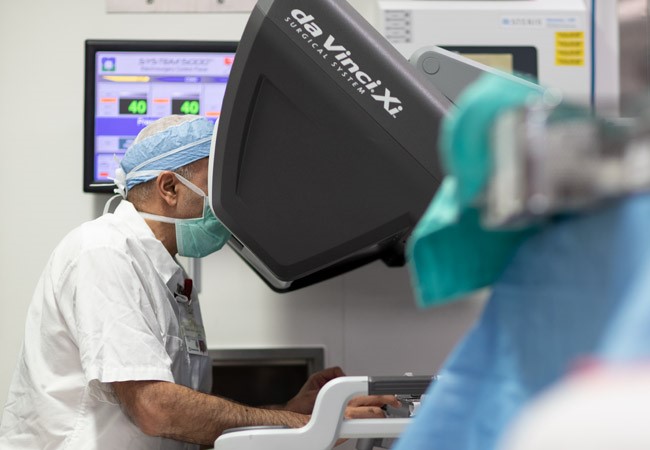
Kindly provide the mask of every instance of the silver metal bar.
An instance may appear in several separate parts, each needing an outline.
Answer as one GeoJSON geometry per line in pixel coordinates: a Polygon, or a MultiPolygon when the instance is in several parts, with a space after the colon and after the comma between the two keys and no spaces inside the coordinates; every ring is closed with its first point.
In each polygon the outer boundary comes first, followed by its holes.
{"type": "Polygon", "coordinates": [[[647,96],[650,86],[650,4],[649,0],[618,0],[618,13],[620,40],[620,57],[619,61],[621,81],[621,114],[625,117],[632,115],[637,109],[637,99],[647,96]]]}

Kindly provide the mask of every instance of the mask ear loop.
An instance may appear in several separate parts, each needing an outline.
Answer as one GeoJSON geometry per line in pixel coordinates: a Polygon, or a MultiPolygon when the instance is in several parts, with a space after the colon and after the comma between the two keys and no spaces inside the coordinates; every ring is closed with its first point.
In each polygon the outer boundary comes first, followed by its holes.
{"type": "MultiPolygon", "coordinates": [[[[108,214],[115,199],[119,197],[126,200],[126,180],[137,176],[150,175],[157,175],[161,173],[161,170],[142,171],[132,172],[127,175],[126,176],[120,167],[116,171],[116,178],[113,180],[117,186],[114,191],[116,194],[109,199],[105,205],[102,214],[108,214]]],[[[174,173],[177,179],[196,194],[206,199],[207,195],[199,188],[181,175],[174,173]]],[[[140,213],[143,217],[171,223],[176,223],[176,219],[161,220],[161,217],[145,213],[140,213]]]]}
{"type": "MultiPolygon", "coordinates": [[[[188,180],[182,176],[176,173],[174,173],[177,179],[189,189],[195,193],[203,198],[204,204],[202,215],[201,217],[181,219],[182,218],[172,218],[148,213],[144,212],[139,212],[140,216],[146,219],[154,220],[160,222],[171,223],[175,224],[183,221],[187,221],[201,219],[206,217],[205,211],[207,207],[209,210],[208,196],[198,187],[188,180]]],[[[143,172],[138,173],[142,174],[143,172]]]]}
{"type": "Polygon", "coordinates": [[[197,186],[184,177],[178,174],[179,173],[174,173],[174,174],[178,180],[188,188],[198,195],[202,197],[207,197],[206,193],[204,192],[197,186]]]}

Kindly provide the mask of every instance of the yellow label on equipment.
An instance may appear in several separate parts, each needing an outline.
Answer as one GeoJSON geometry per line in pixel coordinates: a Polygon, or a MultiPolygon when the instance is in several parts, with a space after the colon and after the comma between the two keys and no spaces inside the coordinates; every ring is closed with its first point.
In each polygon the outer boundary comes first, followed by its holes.
{"type": "Polygon", "coordinates": [[[585,33],[582,31],[557,31],[555,37],[556,66],[585,66],[585,33]]]}

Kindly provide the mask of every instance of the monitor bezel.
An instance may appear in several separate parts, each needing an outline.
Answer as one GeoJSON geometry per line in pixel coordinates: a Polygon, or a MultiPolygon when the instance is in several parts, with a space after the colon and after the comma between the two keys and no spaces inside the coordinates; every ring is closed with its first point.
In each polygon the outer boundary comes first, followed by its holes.
{"type": "MultiPolygon", "coordinates": [[[[307,347],[281,347],[248,347],[238,348],[228,347],[212,348],[208,350],[208,355],[211,361],[213,375],[221,369],[235,367],[252,371],[261,366],[279,367],[300,366],[305,368],[307,378],[311,375],[325,369],[325,348],[321,346],[307,347]]],[[[213,377],[212,395],[216,395],[237,400],[231,397],[232,393],[215,383],[213,377]]],[[[262,401],[258,405],[268,404],[262,401]]]]}
{"type": "Polygon", "coordinates": [[[115,185],[109,182],[96,182],[94,178],[95,150],[96,72],[96,60],[95,56],[98,51],[156,52],[225,53],[236,53],[238,42],[234,41],[204,41],[182,40],[104,40],[90,39],[85,41],[85,78],[84,101],[84,132],[83,155],[83,191],[89,193],[112,193],[115,185]]]}

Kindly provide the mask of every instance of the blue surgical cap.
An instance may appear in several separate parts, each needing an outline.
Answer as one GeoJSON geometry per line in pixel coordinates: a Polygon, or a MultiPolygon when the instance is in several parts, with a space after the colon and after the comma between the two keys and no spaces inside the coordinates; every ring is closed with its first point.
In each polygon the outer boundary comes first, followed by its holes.
{"type": "Polygon", "coordinates": [[[215,123],[203,117],[169,116],[156,121],[142,130],[132,146],[128,149],[120,163],[120,167],[116,172],[116,191],[125,197],[127,192],[134,186],[152,179],[156,177],[160,171],[169,170],[175,170],[198,160],[209,156],[215,123]]]}

